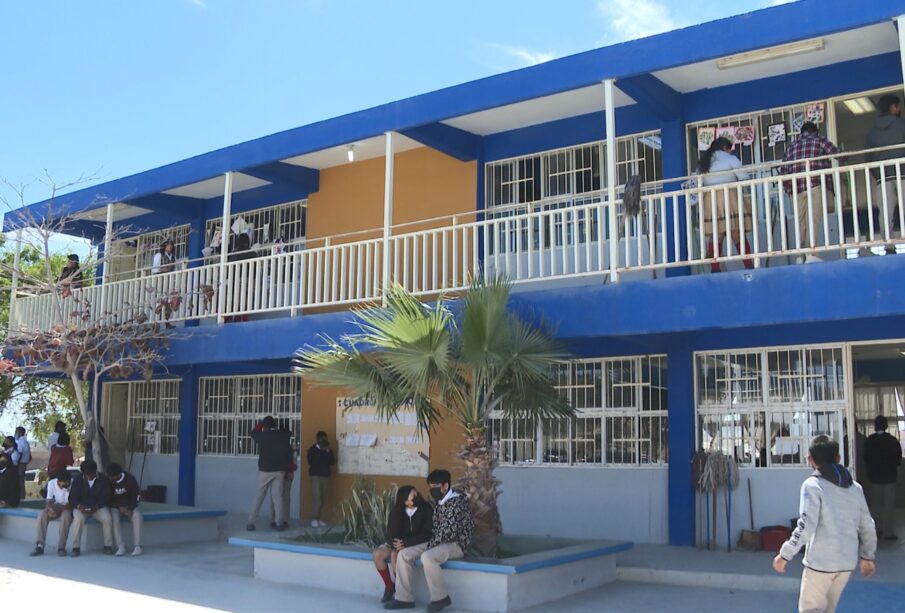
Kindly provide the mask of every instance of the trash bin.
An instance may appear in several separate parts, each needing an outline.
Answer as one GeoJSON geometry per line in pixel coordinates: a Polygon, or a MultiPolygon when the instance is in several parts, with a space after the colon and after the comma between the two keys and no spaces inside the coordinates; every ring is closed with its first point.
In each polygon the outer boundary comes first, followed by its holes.
{"type": "Polygon", "coordinates": [[[166,502],[166,486],[158,485],[149,485],[141,494],[142,500],[147,502],[164,503],[166,502]]]}

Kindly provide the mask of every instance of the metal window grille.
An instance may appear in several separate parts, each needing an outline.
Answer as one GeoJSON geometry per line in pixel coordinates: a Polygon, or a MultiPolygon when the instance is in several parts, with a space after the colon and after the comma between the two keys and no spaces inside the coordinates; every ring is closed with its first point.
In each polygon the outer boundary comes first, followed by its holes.
{"type": "MultiPolygon", "coordinates": [[[[280,238],[285,243],[295,243],[303,240],[306,235],[307,207],[307,200],[304,199],[233,214],[230,219],[230,226],[241,217],[247,223],[253,226],[251,238],[251,244],[265,247],[272,245],[280,238]]],[[[216,230],[220,228],[222,218],[207,219],[205,234],[205,246],[210,244],[216,230]]]]}
{"type": "Polygon", "coordinates": [[[827,434],[843,445],[843,418],[846,407],[844,356],[842,346],[810,346],[761,349],[746,349],[734,352],[707,352],[696,355],[696,403],[698,446],[708,450],[719,450],[734,457],[740,464],[759,467],[780,466],[805,466],[809,439],[818,434],[827,434]]]}
{"type": "Polygon", "coordinates": [[[539,421],[500,412],[492,414],[488,422],[488,439],[502,464],[621,465],[653,465],[665,463],[667,458],[668,424],[665,356],[640,356],[629,358],[579,360],[560,363],[555,374],[558,390],[578,412],[575,418],[539,421]]]}
{"type": "Polygon", "coordinates": [[[198,453],[205,455],[254,456],[258,452],[250,436],[251,431],[264,416],[271,415],[276,419],[279,427],[289,428],[294,448],[298,446],[301,426],[301,378],[292,374],[276,374],[229,377],[199,377],[199,398],[198,453]]]}
{"type": "Polygon", "coordinates": [[[127,386],[126,423],[127,449],[133,453],[168,454],[179,454],[180,394],[181,381],[177,379],[162,379],[149,381],[135,381],[105,384],[104,403],[103,411],[105,415],[115,408],[110,405],[111,394],[107,393],[111,386],[127,386]]]}
{"type": "Polygon", "coordinates": [[[111,280],[116,280],[134,277],[138,271],[148,275],[153,262],[153,258],[165,240],[171,240],[174,245],[174,255],[177,260],[183,260],[188,258],[188,239],[191,229],[189,223],[161,230],[142,234],[113,242],[109,261],[115,261],[114,267],[117,272],[111,280]]]}

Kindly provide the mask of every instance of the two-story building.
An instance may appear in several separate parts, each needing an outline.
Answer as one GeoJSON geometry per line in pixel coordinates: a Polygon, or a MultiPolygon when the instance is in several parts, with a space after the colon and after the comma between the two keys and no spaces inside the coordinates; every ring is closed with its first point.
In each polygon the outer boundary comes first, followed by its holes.
{"type": "MultiPolygon", "coordinates": [[[[691,458],[697,448],[718,449],[735,457],[752,486],[755,524],[785,524],[795,516],[810,436],[826,432],[843,443],[848,463],[857,465],[858,442],[879,412],[905,423],[898,400],[905,382],[905,226],[905,151],[865,149],[884,94],[903,96],[903,0],[806,0],[590,51],[293,129],[33,204],[28,215],[66,212],[71,233],[89,237],[106,259],[97,285],[75,290],[97,309],[114,308],[150,291],[178,292],[182,298],[168,318],[187,334],[172,347],[166,371],[150,381],[108,381],[102,387],[102,421],[118,452],[143,463],[144,483],[168,486],[168,502],[245,511],[254,488],[255,451],[247,432],[267,413],[286,422],[303,451],[319,429],[337,436],[343,390],[310,387],[290,370],[296,349],[348,330],[351,307],[379,300],[382,287],[395,282],[427,299],[464,290],[473,274],[505,274],[513,281],[516,300],[558,323],[557,333],[576,357],[561,367],[559,385],[580,414],[573,420],[543,423],[520,419],[491,418],[490,442],[499,452],[503,524],[509,532],[624,538],[653,543],[695,544],[704,511],[694,489],[691,458]],[[844,153],[791,167],[781,160],[809,121],[844,153]],[[721,136],[744,167],[738,172],[697,174],[699,157],[721,136]],[[152,270],[152,256],[165,238],[175,244],[175,271],[152,270]],[[641,180],[640,210],[624,208],[623,187],[633,175],[641,180]],[[248,235],[253,257],[235,258],[238,234],[248,235]]],[[[13,326],[44,327],[55,324],[48,295],[17,295],[12,308],[13,326]]],[[[450,425],[430,435],[429,466],[454,466],[458,435],[450,425]]],[[[747,487],[736,492],[732,526],[748,527],[747,487]]],[[[307,476],[293,492],[293,517],[307,517],[307,476]]],[[[330,508],[347,494],[353,474],[338,474],[330,490],[330,508]]],[[[374,476],[379,485],[423,481],[388,470],[374,476]]],[[[24,215],[7,213],[4,230],[14,230],[24,215]]]]}

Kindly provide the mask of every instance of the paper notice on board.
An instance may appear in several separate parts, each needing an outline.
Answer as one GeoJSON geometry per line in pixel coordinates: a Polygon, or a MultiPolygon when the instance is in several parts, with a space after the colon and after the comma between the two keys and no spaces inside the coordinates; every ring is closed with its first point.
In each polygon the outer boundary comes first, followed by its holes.
{"type": "Polygon", "coordinates": [[[336,406],[336,431],[338,440],[343,449],[338,455],[338,473],[350,474],[427,477],[430,448],[429,438],[421,436],[416,415],[412,407],[402,407],[397,414],[397,418],[388,422],[381,417],[373,404],[365,400],[339,397],[336,406]]]}

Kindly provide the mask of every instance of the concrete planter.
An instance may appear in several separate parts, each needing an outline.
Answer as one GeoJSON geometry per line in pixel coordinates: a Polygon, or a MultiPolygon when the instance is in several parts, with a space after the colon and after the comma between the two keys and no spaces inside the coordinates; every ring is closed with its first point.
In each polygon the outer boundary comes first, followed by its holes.
{"type": "MultiPolygon", "coordinates": [[[[551,602],[616,580],[616,554],[631,549],[633,543],[599,541],[583,542],[523,537],[506,537],[500,544],[508,550],[515,552],[536,548],[547,543],[552,547],[538,553],[528,553],[498,560],[456,560],[444,564],[446,581],[455,607],[478,611],[501,612],[516,611],[551,602]]],[[[377,602],[384,589],[374,569],[370,552],[350,547],[233,537],[229,541],[231,545],[254,548],[255,577],[266,580],[373,597],[377,602]]],[[[419,604],[426,604],[429,600],[424,576],[420,575],[414,591],[419,604]]]]}

